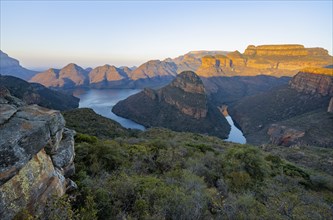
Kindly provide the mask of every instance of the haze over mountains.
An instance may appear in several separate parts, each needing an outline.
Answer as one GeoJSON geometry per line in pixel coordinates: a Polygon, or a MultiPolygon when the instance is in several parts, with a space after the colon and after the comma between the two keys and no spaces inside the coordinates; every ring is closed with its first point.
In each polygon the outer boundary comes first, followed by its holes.
{"type": "Polygon", "coordinates": [[[28,80],[38,72],[36,71],[29,70],[21,66],[18,60],[15,59],[8,56],[7,54],[0,50],[0,74],[5,75],[10,75],[15,76],[21,78],[25,80],[28,80]]]}

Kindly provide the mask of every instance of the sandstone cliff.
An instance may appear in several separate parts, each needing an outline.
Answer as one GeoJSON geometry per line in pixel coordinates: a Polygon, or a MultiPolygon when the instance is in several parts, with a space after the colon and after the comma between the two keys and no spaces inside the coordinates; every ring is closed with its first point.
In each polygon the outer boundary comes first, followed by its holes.
{"type": "Polygon", "coordinates": [[[227,61],[225,56],[225,60],[222,56],[218,56],[218,58],[217,58],[213,56],[206,56],[201,58],[202,62],[202,63],[200,67],[198,68],[197,73],[199,76],[206,77],[216,77],[225,75],[220,65],[222,60],[222,65],[226,65],[227,61]]]}
{"type": "Polygon", "coordinates": [[[1,111],[0,120],[0,199],[0,219],[11,219],[20,212],[25,210],[34,215],[42,216],[46,201],[54,196],[62,196],[66,191],[71,190],[76,187],[75,183],[68,178],[74,173],[74,131],[65,128],[65,122],[60,112],[48,109],[35,105],[27,105],[17,98],[10,95],[9,91],[3,88],[0,93],[0,107],[1,111]]]}
{"type": "Polygon", "coordinates": [[[333,96],[333,69],[323,68],[309,68],[301,70],[295,77],[294,75],[293,79],[289,83],[292,89],[293,88],[297,90],[297,91],[309,94],[318,94],[323,96],[330,95],[328,96],[333,96]]]}
{"type": "Polygon", "coordinates": [[[168,85],[158,90],[147,89],[116,104],[112,110],[115,113],[123,117],[129,118],[147,127],[164,127],[179,131],[188,131],[206,134],[214,135],[219,137],[226,138],[229,132],[230,127],[226,120],[220,113],[217,108],[212,106],[212,104],[208,101],[202,81],[195,73],[188,71],[178,75],[175,80],[168,85]]]}
{"type": "MultiPolygon", "coordinates": [[[[320,48],[306,48],[302,45],[263,45],[259,46],[249,45],[243,54],[238,51],[230,52],[225,55],[221,54],[215,54],[214,56],[217,61],[219,61],[219,68],[221,68],[224,76],[244,76],[267,75],[271,75],[279,77],[284,76],[293,76],[300,70],[307,67],[321,67],[329,65],[333,63],[333,57],[328,54],[327,50],[320,48]]],[[[202,63],[196,70],[200,76],[208,77],[211,76],[218,76],[220,71],[213,68],[207,68],[207,65],[214,66],[214,64],[208,62],[214,62],[211,55],[211,61],[206,60],[209,57],[202,57],[202,63]]]]}

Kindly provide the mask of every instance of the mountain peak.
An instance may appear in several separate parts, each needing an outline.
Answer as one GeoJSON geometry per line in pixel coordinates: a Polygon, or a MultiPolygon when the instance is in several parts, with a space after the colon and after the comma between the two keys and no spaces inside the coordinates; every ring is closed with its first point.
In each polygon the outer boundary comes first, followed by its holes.
{"type": "Polygon", "coordinates": [[[177,76],[170,84],[169,86],[176,87],[181,89],[186,92],[191,93],[205,94],[205,91],[203,83],[200,78],[197,74],[191,71],[184,71],[178,75],[177,76]]]}

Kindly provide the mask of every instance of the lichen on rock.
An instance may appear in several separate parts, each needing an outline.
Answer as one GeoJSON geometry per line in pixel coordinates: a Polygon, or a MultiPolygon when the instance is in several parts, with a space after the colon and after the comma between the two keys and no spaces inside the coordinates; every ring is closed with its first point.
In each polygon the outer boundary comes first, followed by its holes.
{"type": "Polygon", "coordinates": [[[70,188],[76,185],[68,177],[74,172],[74,131],[65,128],[65,120],[59,111],[47,109],[36,105],[24,105],[24,103],[15,97],[11,96],[9,92],[2,92],[0,99],[0,108],[1,112],[0,119],[0,196],[0,219],[11,219],[23,209],[27,210],[33,214],[42,214],[46,201],[54,195],[61,196],[70,188]]]}

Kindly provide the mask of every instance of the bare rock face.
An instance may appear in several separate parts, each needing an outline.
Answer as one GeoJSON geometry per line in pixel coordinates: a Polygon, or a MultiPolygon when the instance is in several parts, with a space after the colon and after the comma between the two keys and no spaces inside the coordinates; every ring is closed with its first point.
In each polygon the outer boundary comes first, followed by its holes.
{"type": "Polygon", "coordinates": [[[308,55],[308,53],[307,49],[305,49],[303,45],[291,44],[287,45],[263,45],[255,47],[254,45],[251,45],[245,50],[244,55],[251,56],[257,55],[260,56],[304,56],[308,55]]]}
{"type": "Polygon", "coordinates": [[[328,55],[328,51],[322,48],[306,48],[302,45],[294,44],[287,44],[283,45],[264,45],[256,46],[252,45],[248,46],[243,55],[246,62],[247,69],[241,70],[245,73],[250,72],[258,72],[262,69],[266,69],[267,74],[280,75],[294,75],[300,70],[307,67],[319,67],[331,64],[333,60],[332,61],[332,56],[328,55]],[[256,71],[252,69],[250,68],[258,69],[256,71]]]}
{"type": "Polygon", "coordinates": [[[200,76],[204,77],[208,77],[223,76],[224,74],[224,73],[220,66],[221,61],[219,60],[222,60],[224,65],[225,65],[227,57],[226,56],[225,60],[220,56],[218,60],[216,57],[210,55],[208,56],[202,57],[202,65],[198,68],[197,73],[200,76]]]}
{"type": "Polygon", "coordinates": [[[290,86],[300,92],[302,92],[308,94],[318,94],[322,96],[328,96],[326,95],[332,96],[333,94],[333,69],[325,68],[309,68],[301,70],[296,76],[292,77],[294,78],[289,82],[290,86]]]}
{"type": "Polygon", "coordinates": [[[65,128],[65,121],[59,111],[51,110],[35,105],[25,105],[7,93],[2,92],[0,103],[0,108],[1,112],[0,119],[0,196],[0,219],[12,219],[21,209],[26,209],[33,214],[41,214],[46,201],[49,198],[54,194],[60,196],[64,194],[69,186],[74,184],[68,177],[74,172],[74,131],[65,128]]]}
{"type": "Polygon", "coordinates": [[[269,128],[267,133],[270,137],[270,143],[277,145],[280,145],[288,147],[297,143],[297,140],[305,135],[305,132],[284,126],[275,124],[272,124],[269,128]]]}

